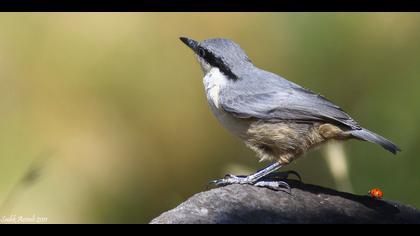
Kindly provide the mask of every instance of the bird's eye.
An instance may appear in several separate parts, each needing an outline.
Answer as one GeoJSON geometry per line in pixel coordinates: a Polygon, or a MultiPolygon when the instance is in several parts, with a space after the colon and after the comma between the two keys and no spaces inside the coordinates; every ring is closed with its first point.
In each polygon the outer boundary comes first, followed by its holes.
{"type": "Polygon", "coordinates": [[[198,51],[199,56],[204,57],[205,55],[205,50],[201,48],[199,48],[198,51]]]}

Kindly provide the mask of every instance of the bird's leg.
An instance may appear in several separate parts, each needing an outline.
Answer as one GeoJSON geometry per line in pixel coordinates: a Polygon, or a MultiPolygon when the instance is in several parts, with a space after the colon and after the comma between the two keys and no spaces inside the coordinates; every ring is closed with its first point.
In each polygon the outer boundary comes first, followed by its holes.
{"type": "Polygon", "coordinates": [[[223,179],[211,181],[210,183],[220,187],[220,186],[224,186],[234,184],[247,184],[256,186],[261,187],[265,187],[276,190],[282,187],[286,187],[290,192],[290,186],[286,182],[277,180],[272,180],[262,181],[262,178],[279,169],[284,165],[277,162],[251,175],[247,176],[236,176],[228,174],[223,179]]]}

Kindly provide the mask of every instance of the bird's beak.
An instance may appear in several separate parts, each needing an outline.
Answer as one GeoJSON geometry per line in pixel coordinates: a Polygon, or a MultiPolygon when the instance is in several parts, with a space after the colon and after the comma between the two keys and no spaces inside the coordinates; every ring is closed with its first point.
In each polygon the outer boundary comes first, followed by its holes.
{"type": "Polygon", "coordinates": [[[180,37],[180,40],[189,47],[195,52],[196,52],[197,48],[199,43],[197,41],[184,37],[180,37]]]}

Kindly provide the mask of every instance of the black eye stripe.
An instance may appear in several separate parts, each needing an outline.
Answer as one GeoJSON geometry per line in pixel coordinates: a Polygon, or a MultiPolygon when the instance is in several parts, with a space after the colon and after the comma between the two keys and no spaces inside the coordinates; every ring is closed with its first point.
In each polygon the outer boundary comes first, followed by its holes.
{"type": "Polygon", "coordinates": [[[199,48],[198,50],[198,54],[202,57],[205,57],[206,53],[204,49],[203,48],[199,48]]]}
{"type": "Polygon", "coordinates": [[[235,80],[238,78],[237,77],[224,62],[221,58],[214,56],[215,55],[206,49],[201,47],[199,47],[197,51],[198,55],[205,59],[209,64],[215,67],[220,68],[218,69],[230,78],[235,80]]]}

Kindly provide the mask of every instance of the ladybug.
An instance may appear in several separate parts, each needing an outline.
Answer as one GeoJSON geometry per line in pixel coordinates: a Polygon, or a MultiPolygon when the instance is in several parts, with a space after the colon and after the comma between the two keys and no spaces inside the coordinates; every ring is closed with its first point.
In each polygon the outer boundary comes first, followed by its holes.
{"type": "Polygon", "coordinates": [[[368,193],[371,197],[377,199],[381,199],[383,197],[383,193],[380,189],[376,188],[372,188],[374,189],[371,189],[368,193]]]}

